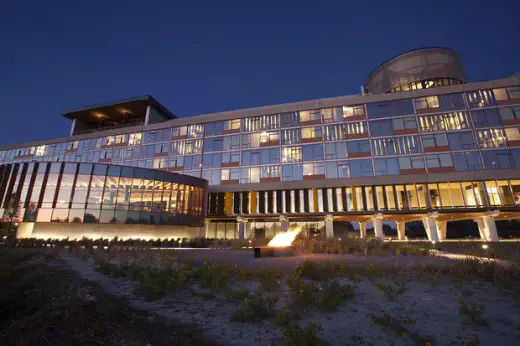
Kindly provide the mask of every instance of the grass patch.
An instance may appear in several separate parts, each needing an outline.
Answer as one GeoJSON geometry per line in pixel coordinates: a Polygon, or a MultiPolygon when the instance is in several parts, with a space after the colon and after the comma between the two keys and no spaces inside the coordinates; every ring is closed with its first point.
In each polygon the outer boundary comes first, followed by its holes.
{"type": "Polygon", "coordinates": [[[459,304],[459,313],[464,316],[468,317],[471,321],[473,323],[478,325],[487,326],[487,322],[482,316],[484,309],[484,305],[482,304],[473,303],[469,307],[467,303],[460,299],[459,304]]]}
{"type": "MultiPolygon", "coordinates": [[[[401,322],[387,314],[380,316],[373,314],[370,317],[373,323],[382,329],[391,333],[395,336],[405,339],[407,338],[411,338],[415,345],[419,346],[430,345],[433,343],[434,339],[424,337],[414,332],[408,330],[401,322]]],[[[408,320],[406,324],[415,325],[415,320],[408,320]]]]}

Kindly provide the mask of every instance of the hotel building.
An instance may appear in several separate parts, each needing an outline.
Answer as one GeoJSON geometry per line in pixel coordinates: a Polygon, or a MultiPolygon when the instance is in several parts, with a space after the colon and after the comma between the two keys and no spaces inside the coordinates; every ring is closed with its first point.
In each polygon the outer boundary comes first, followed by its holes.
{"type": "Polygon", "coordinates": [[[366,225],[372,224],[377,238],[384,238],[382,221],[395,221],[399,239],[405,239],[405,222],[422,221],[430,241],[445,241],[448,221],[471,220],[477,222],[482,240],[497,241],[496,220],[517,219],[520,214],[520,77],[467,83],[458,55],[447,48],[424,48],[405,53],[387,61],[370,73],[359,94],[179,118],[149,96],[70,111],[63,115],[73,121],[69,137],[0,147],[0,213],[4,221],[12,218],[13,205],[19,212],[15,217],[25,231],[18,236],[38,236],[37,227],[47,236],[53,226],[63,229],[61,236],[72,227],[90,227],[81,234],[116,235],[132,226],[132,235],[157,234],[149,229],[160,229],[161,237],[198,236],[225,238],[269,237],[296,224],[311,232],[319,232],[330,239],[341,230],[346,221],[359,222],[360,236],[366,236],[366,225]]]}

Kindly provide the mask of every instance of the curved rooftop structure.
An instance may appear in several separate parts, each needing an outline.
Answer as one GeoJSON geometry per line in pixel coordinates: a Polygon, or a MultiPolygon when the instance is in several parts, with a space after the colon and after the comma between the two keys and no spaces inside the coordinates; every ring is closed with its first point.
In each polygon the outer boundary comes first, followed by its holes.
{"type": "Polygon", "coordinates": [[[413,50],[399,55],[388,60],[373,70],[369,75],[364,85],[365,92],[372,94],[381,94],[386,93],[430,88],[465,83],[465,77],[463,68],[457,53],[451,49],[440,47],[431,47],[413,50]]]}

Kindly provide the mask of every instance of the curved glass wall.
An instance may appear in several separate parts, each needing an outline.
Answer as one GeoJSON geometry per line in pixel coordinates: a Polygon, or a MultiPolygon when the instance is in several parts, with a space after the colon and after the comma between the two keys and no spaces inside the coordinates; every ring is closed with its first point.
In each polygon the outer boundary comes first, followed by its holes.
{"type": "Polygon", "coordinates": [[[22,222],[96,223],[115,224],[148,224],[194,226],[203,225],[204,215],[205,193],[207,189],[207,182],[203,179],[162,171],[123,166],[80,163],[42,162],[36,163],[27,163],[0,165],[0,215],[3,221],[16,220],[22,222]]]}

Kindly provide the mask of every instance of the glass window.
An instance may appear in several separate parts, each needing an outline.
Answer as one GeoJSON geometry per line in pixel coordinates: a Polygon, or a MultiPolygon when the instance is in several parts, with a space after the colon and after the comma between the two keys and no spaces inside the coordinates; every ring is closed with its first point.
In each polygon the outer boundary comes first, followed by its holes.
{"type": "Polygon", "coordinates": [[[452,154],[431,154],[425,155],[426,164],[428,168],[453,167],[453,163],[451,155],[452,154]]]}
{"type": "Polygon", "coordinates": [[[476,149],[477,145],[474,139],[473,134],[470,130],[465,132],[449,133],[448,135],[449,145],[451,150],[461,150],[476,149]]]}
{"type": "Polygon", "coordinates": [[[432,108],[438,108],[439,106],[439,100],[437,96],[430,96],[426,97],[423,97],[414,99],[415,107],[418,110],[432,108]]]}
{"type": "Polygon", "coordinates": [[[240,168],[228,168],[226,169],[222,169],[221,174],[221,179],[222,181],[235,180],[239,180],[240,174],[240,168]]]}
{"type": "Polygon", "coordinates": [[[226,131],[235,130],[239,130],[240,128],[240,119],[231,119],[233,120],[228,120],[224,121],[224,130],[226,131]]]}
{"type": "Polygon", "coordinates": [[[223,152],[222,155],[222,164],[239,163],[240,161],[240,153],[241,152],[237,151],[228,152],[223,152]]]}
{"type": "Polygon", "coordinates": [[[358,135],[363,135],[367,133],[367,127],[366,122],[362,121],[363,122],[353,122],[344,124],[340,124],[332,125],[325,126],[325,141],[332,141],[339,140],[348,139],[349,136],[358,135]]]}
{"type": "Polygon", "coordinates": [[[467,92],[466,95],[468,102],[469,108],[481,108],[495,105],[495,99],[492,90],[479,90],[477,91],[467,92]]]}
{"type": "Polygon", "coordinates": [[[312,139],[319,138],[321,141],[322,137],[322,127],[320,126],[313,126],[311,127],[305,127],[301,129],[302,137],[304,139],[312,139]]]}
{"type": "Polygon", "coordinates": [[[515,86],[513,87],[503,88],[497,89],[493,89],[493,92],[496,100],[503,101],[505,100],[516,99],[520,98],[520,86],[515,86]]]}
{"type": "Polygon", "coordinates": [[[292,146],[294,147],[283,147],[282,150],[282,163],[286,163],[297,162],[301,161],[301,147],[297,146],[292,146]]]}
{"type": "Polygon", "coordinates": [[[492,127],[501,125],[501,120],[500,113],[498,108],[474,110],[473,109],[472,114],[474,126],[478,128],[488,127],[492,127]]]}
{"type": "Polygon", "coordinates": [[[204,129],[204,125],[202,124],[192,124],[194,125],[189,125],[187,128],[187,137],[190,138],[201,138],[203,137],[204,129]]]}
{"type": "MultiPolygon", "coordinates": [[[[348,157],[347,152],[347,142],[335,142],[333,143],[325,143],[325,157],[327,160],[336,159],[344,159],[348,157]]],[[[305,152],[304,154],[304,162],[305,160],[305,152]]]]}
{"type": "Polygon", "coordinates": [[[450,94],[442,95],[438,96],[439,103],[441,110],[446,111],[456,110],[460,110],[465,108],[465,104],[464,100],[463,95],[462,93],[459,93],[455,94],[450,94]]]}
{"type": "Polygon", "coordinates": [[[202,167],[205,168],[220,168],[222,160],[221,159],[221,153],[212,153],[214,154],[208,153],[210,154],[204,154],[203,156],[202,167]]]}
{"type": "Polygon", "coordinates": [[[171,136],[174,137],[181,137],[186,136],[187,131],[187,127],[185,126],[180,127],[172,128],[172,131],[171,136]]]}
{"type": "Polygon", "coordinates": [[[260,147],[260,133],[252,133],[250,134],[243,134],[241,140],[241,146],[243,149],[246,148],[256,148],[260,147]]]}
{"type": "Polygon", "coordinates": [[[223,150],[236,150],[240,149],[240,135],[231,135],[229,136],[224,136],[223,139],[223,150]]]}
{"type": "Polygon", "coordinates": [[[261,178],[279,178],[280,176],[280,166],[265,166],[261,167],[261,178]]]}
{"type": "Polygon", "coordinates": [[[303,161],[319,161],[324,159],[323,152],[323,145],[321,144],[309,144],[311,145],[306,145],[302,146],[302,151],[303,161]]]}
{"type": "Polygon", "coordinates": [[[370,133],[372,137],[387,136],[392,136],[393,134],[393,127],[392,120],[388,119],[384,119],[386,120],[370,121],[370,133]]]}
{"type": "Polygon", "coordinates": [[[434,147],[440,147],[447,146],[448,142],[446,134],[441,133],[443,134],[428,134],[422,135],[422,143],[425,148],[434,147]]]}
{"type": "Polygon", "coordinates": [[[292,112],[290,113],[286,113],[280,114],[280,118],[281,128],[295,127],[300,125],[300,117],[299,112],[292,112]]]}
{"type": "Polygon", "coordinates": [[[505,149],[506,150],[488,150],[482,151],[482,155],[485,166],[487,170],[502,169],[506,169],[513,168],[513,162],[512,157],[510,151],[505,149]]]}
{"type": "Polygon", "coordinates": [[[394,131],[410,130],[417,129],[417,126],[416,117],[406,117],[402,118],[392,119],[392,127],[394,131]]]}
{"type": "Polygon", "coordinates": [[[211,123],[206,123],[205,126],[205,136],[213,136],[222,135],[224,130],[224,122],[215,122],[211,123]]]}
{"type": "Polygon", "coordinates": [[[499,111],[501,119],[504,122],[515,120],[519,120],[520,118],[520,107],[505,107],[503,108],[499,108],[499,111]]]}
{"type": "Polygon", "coordinates": [[[303,180],[303,172],[302,168],[303,168],[301,164],[292,164],[288,165],[283,165],[282,168],[282,180],[284,181],[303,180]]]}
{"type": "Polygon", "coordinates": [[[313,121],[314,122],[320,122],[321,124],[321,114],[320,110],[310,110],[308,111],[300,111],[300,120],[302,123],[305,122],[313,121]]]}
{"type": "Polygon", "coordinates": [[[365,112],[364,105],[359,105],[355,106],[343,106],[343,116],[346,121],[348,121],[350,117],[351,118],[356,117],[365,117],[365,112]]]}
{"type": "Polygon", "coordinates": [[[256,165],[260,165],[260,155],[261,151],[259,149],[257,150],[252,150],[242,151],[242,156],[241,163],[243,166],[256,165]]]}
{"type": "Polygon", "coordinates": [[[480,148],[489,148],[502,147],[506,146],[506,141],[504,131],[501,129],[487,129],[481,130],[476,131],[476,135],[478,143],[480,148]]]}
{"type": "Polygon", "coordinates": [[[279,127],[279,115],[265,115],[263,116],[259,116],[243,119],[243,126],[242,128],[243,132],[250,132],[263,130],[278,129],[279,127]]]}
{"type": "Polygon", "coordinates": [[[205,138],[204,141],[204,152],[222,151],[223,149],[223,138],[221,137],[214,137],[210,138],[205,138]]]}
{"type": "Polygon", "coordinates": [[[398,158],[399,162],[399,166],[401,170],[410,169],[424,169],[425,165],[424,160],[422,156],[418,155],[419,156],[403,156],[398,158]]]}
{"type": "Polygon", "coordinates": [[[452,113],[430,115],[420,116],[419,121],[420,128],[422,132],[432,132],[449,130],[460,130],[470,128],[470,123],[469,116],[467,112],[450,112],[452,113]]]}
{"type": "Polygon", "coordinates": [[[209,185],[219,185],[220,183],[220,170],[203,170],[202,173],[202,178],[208,180],[209,185]]]}
{"type": "Polygon", "coordinates": [[[517,127],[513,127],[511,128],[506,128],[504,129],[507,139],[509,142],[520,141],[520,137],[519,128],[517,127]]]}
{"type": "Polygon", "coordinates": [[[248,183],[256,183],[260,182],[260,168],[258,167],[252,167],[250,168],[241,168],[240,182],[241,184],[248,183]]]}
{"type": "Polygon", "coordinates": [[[457,153],[453,153],[453,159],[455,166],[456,171],[469,171],[482,170],[483,168],[479,155],[477,151],[471,151],[469,152],[457,153]]]}
{"type": "Polygon", "coordinates": [[[282,145],[292,145],[301,143],[301,135],[300,130],[299,128],[295,128],[293,129],[286,129],[282,130],[281,134],[282,140],[282,145]]]}
{"type": "Polygon", "coordinates": [[[343,121],[343,111],[341,107],[334,107],[336,108],[332,108],[322,109],[321,112],[323,118],[323,122],[326,123],[332,123],[339,122],[343,121]]]}
{"type": "Polygon", "coordinates": [[[359,160],[352,160],[348,161],[349,163],[350,176],[353,177],[369,176],[373,176],[375,174],[373,173],[372,160],[370,159],[363,159],[359,160]]]}
{"type": "Polygon", "coordinates": [[[374,163],[375,173],[376,176],[393,175],[398,175],[399,173],[399,168],[398,159],[396,158],[380,158],[378,159],[374,159],[374,163]]]}
{"type": "Polygon", "coordinates": [[[280,148],[276,147],[275,148],[271,148],[261,149],[260,152],[260,161],[262,165],[269,164],[276,164],[280,163],[280,148]]]}
{"type": "Polygon", "coordinates": [[[372,146],[373,152],[375,156],[398,155],[417,153],[422,152],[421,146],[417,136],[402,136],[404,137],[399,137],[376,139],[372,140],[372,146]]]}
{"type": "Polygon", "coordinates": [[[325,173],[325,167],[324,163],[304,163],[303,166],[303,174],[304,176],[315,175],[324,175],[325,173]]]}
{"type": "Polygon", "coordinates": [[[260,141],[261,145],[263,144],[278,145],[279,143],[279,131],[264,131],[260,133],[260,141]]]}
{"type": "Polygon", "coordinates": [[[361,140],[357,141],[350,141],[346,142],[347,144],[347,151],[349,154],[362,153],[370,153],[370,144],[369,140],[361,140]]]}
{"type": "Polygon", "coordinates": [[[414,114],[413,104],[411,99],[406,99],[404,100],[398,100],[367,104],[367,109],[369,119],[400,116],[414,114]]]}

